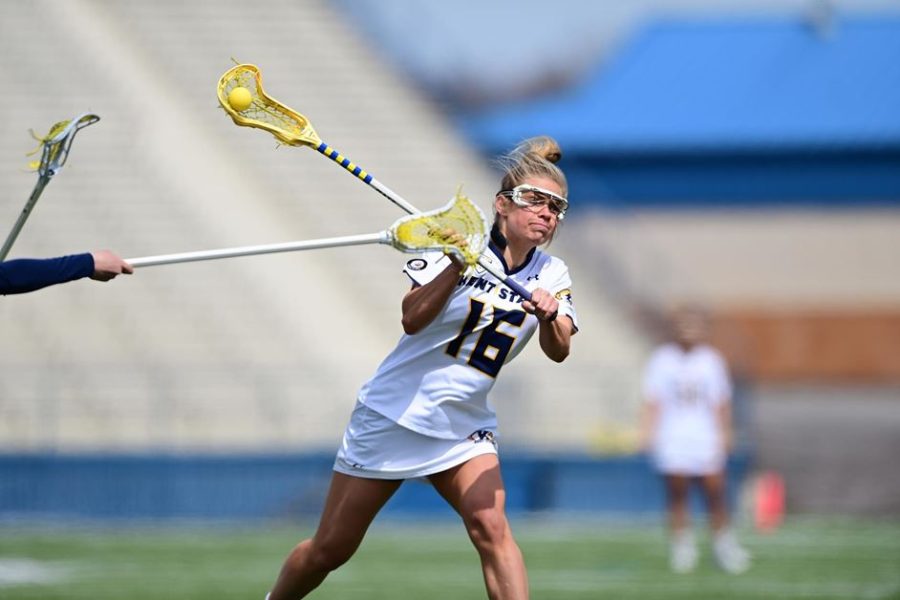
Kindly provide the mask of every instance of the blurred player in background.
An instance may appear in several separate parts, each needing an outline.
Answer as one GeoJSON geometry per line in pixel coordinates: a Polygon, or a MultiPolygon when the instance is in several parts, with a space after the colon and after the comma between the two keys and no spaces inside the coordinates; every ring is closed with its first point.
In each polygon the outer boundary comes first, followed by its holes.
{"type": "Polygon", "coordinates": [[[121,274],[130,274],[134,271],[129,264],[108,250],[100,250],[90,253],[86,253],[43,259],[22,258],[0,262],[0,295],[27,293],[52,285],[68,282],[87,277],[100,281],[108,281],[121,274]]]}
{"type": "Polygon", "coordinates": [[[672,341],[659,346],[653,353],[645,370],[643,388],[645,401],[642,416],[642,441],[653,457],[655,466],[664,478],[667,496],[668,522],[671,536],[670,565],[675,572],[684,573],[694,569],[698,559],[698,551],[690,525],[688,496],[692,482],[698,482],[706,501],[713,538],[714,557],[721,568],[732,573],[741,573],[749,567],[749,555],[737,542],[730,528],[725,490],[725,465],[733,443],[731,411],[732,388],[725,360],[718,351],[703,342],[708,328],[707,316],[698,307],[680,307],[671,318],[672,341]]]}
{"type": "Polygon", "coordinates": [[[269,600],[295,600],[305,596],[355,553],[374,517],[406,479],[427,478],[447,502],[458,512],[479,555],[490,599],[528,599],[528,581],[523,557],[512,535],[505,511],[505,493],[496,446],[497,415],[486,397],[503,365],[517,355],[536,330],[543,353],[561,363],[570,352],[570,337],[578,330],[568,270],[564,262],[537,249],[552,239],[567,207],[565,176],[555,164],[561,156],[555,140],[543,137],[527,140],[506,157],[501,188],[494,200],[495,220],[486,259],[501,265],[509,276],[532,291],[532,301],[526,301],[481,268],[469,268],[438,252],[408,260],[405,270],[413,284],[402,300],[402,324],[406,334],[361,390],[335,462],[333,477],[318,529],[313,538],[301,542],[286,559],[269,600]]]}

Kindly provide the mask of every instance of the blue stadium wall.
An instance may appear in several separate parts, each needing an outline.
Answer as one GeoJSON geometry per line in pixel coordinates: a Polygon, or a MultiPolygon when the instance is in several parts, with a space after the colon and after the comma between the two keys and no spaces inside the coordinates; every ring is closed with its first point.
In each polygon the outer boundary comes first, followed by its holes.
{"type": "Polygon", "coordinates": [[[869,152],[779,152],[750,154],[722,152],[715,155],[699,153],[628,155],[567,155],[566,168],[574,207],[593,205],[611,209],[707,207],[782,208],[823,208],[900,207],[900,150],[881,150],[869,152]]]}
{"type": "MultiPolygon", "coordinates": [[[[251,456],[87,455],[0,455],[0,519],[82,518],[89,519],[154,519],[177,518],[219,519],[314,518],[320,513],[331,475],[333,454],[318,454],[251,456]]],[[[540,512],[579,513],[658,514],[664,509],[661,482],[644,456],[605,458],[578,456],[538,457],[512,451],[502,457],[503,476],[507,489],[507,510],[513,515],[540,512]]],[[[385,517],[451,518],[454,514],[428,483],[406,481],[382,512],[385,517]]],[[[729,466],[729,493],[732,507],[751,466],[749,455],[733,456],[729,466]]],[[[693,498],[695,511],[700,509],[699,498],[693,498]]]]}

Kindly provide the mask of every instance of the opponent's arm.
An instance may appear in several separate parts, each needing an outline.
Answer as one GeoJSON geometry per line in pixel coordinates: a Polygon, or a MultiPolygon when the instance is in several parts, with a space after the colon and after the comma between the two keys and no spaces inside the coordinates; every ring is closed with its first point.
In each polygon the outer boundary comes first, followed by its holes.
{"type": "Polygon", "coordinates": [[[90,277],[94,280],[99,281],[108,281],[121,274],[133,274],[133,268],[130,264],[115,254],[107,250],[101,250],[90,253],[93,257],[94,267],[93,272],[90,277]]]}
{"type": "Polygon", "coordinates": [[[90,253],[79,254],[45,259],[16,259],[0,263],[0,294],[17,294],[31,292],[49,286],[91,276],[94,271],[94,259],[90,253]]]}
{"type": "Polygon", "coordinates": [[[19,294],[38,290],[42,288],[87,277],[99,281],[108,281],[120,274],[130,274],[134,271],[127,262],[108,250],[102,250],[94,252],[43,259],[16,259],[0,263],[0,294],[19,294]]]}

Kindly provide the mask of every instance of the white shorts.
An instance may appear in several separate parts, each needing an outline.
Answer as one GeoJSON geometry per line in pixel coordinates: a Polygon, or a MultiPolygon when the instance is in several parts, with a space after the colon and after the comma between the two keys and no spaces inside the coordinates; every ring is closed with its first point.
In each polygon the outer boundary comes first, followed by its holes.
{"type": "Polygon", "coordinates": [[[418,478],[444,471],[483,454],[497,454],[495,432],[488,430],[480,430],[461,440],[449,440],[430,437],[405,428],[357,401],[346,430],[333,467],[336,472],[358,477],[396,480],[418,478]]]}
{"type": "Polygon", "coordinates": [[[699,476],[713,475],[723,471],[725,463],[723,454],[717,451],[703,452],[687,452],[682,449],[658,448],[653,453],[654,462],[657,470],[663,474],[672,475],[699,476]]]}

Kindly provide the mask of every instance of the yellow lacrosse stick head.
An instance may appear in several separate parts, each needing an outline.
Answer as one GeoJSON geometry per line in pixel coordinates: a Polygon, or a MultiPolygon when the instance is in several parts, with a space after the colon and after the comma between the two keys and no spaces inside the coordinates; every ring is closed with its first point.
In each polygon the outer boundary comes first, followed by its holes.
{"type": "Polygon", "coordinates": [[[407,252],[423,252],[429,250],[438,250],[455,255],[469,266],[473,266],[477,263],[487,244],[488,237],[486,220],[482,211],[459,189],[453,199],[445,206],[433,211],[410,215],[401,219],[395,223],[391,230],[393,245],[400,250],[407,252]]]}
{"type": "Polygon", "coordinates": [[[33,156],[42,151],[41,160],[33,160],[28,163],[29,169],[43,173],[48,172],[52,173],[59,169],[65,161],[75,133],[82,128],[97,122],[101,117],[87,113],[77,117],[55,123],[46,135],[42,136],[37,135],[33,130],[29,130],[30,135],[40,144],[25,156],[33,156]]]}
{"type": "Polygon", "coordinates": [[[263,89],[260,72],[257,66],[250,64],[239,64],[225,72],[218,82],[217,91],[219,103],[237,125],[262,129],[271,133],[283,143],[294,146],[305,145],[317,148],[322,142],[306,117],[267,95],[263,89]],[[247,95],[241,90],[232,95],[237,88],[242,88],[249,93],[249,104],[246,99],[247,95]],[[234,106],[229,99],[241,98],[234,106]]]}

